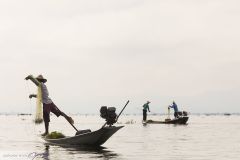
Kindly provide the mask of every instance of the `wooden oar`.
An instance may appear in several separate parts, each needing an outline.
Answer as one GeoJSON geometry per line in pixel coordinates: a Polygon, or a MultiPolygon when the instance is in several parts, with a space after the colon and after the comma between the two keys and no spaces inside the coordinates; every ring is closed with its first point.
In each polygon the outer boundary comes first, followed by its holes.
{"type": "Polygon", "coordinates": [[[60,111],[62,115],[69,123],[77,132],[76,131],[76,135],[80,134],[80,131],[72,124],[74,124],[74,120],[69,116],[67,116],[63,111],[62,113],[56,105],[56,108],[60,111]]]}
{"type": "Polygon", "coordinates": [[[88,129],[86,130],[79,130],[73,125],[74,123],[73,119],[65,114],[65,113],[62,112],[62,114],[64,117],[76,131],[77,131],[75,135],[83,134],[84,133],[90,132],[92,131],[88,129]]]}
{"type": "Polygon", "coordinates": [[[74,124],[74,120],[70,117],[66,115],[66,114],[62,112],[62,116],[67,120],[76,131],[78,131],[78,129],[72,124],[74,124]]]}

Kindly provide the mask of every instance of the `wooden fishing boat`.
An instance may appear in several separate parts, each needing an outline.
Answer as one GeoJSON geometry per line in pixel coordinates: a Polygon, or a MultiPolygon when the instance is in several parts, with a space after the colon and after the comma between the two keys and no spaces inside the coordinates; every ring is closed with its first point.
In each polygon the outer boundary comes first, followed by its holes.
{"type": "Polygon", "coordinates": [[[42,138],[46,141],[50,143],[67,145],[71,145],[86,146],[99,146],[103,144],[115,133],[124,126],[117,126],[119,127],[113,126],[109,126],[107,127],[102,127],[101,129],[91,132],[89,132],[73,136],[74,137],[68,137],[56,139],[54,139],[42,138]]]}
{"type": "Polygon", "coordinates": [[[181,117],[173,119],[166,119],[165,121],[161,121],[147,120],[147,123],[150,124],[186,124],[189,118],[190,117],[184,116],[182,117],[181,117]]]}
{"type": "Polygon", "coordinates": [[[67,145],[86,146],[91,146],[89,147],[95,146],[93,147],[99,146],[103,144],[115,133],[124,126],[113,126],[114,123],[116,123],[119,117],[128,104],[129,103],[129,99],[121,111],[117,116],[115,112],[116,111],[115,107],[110,107],[102,106],[100,110],[101,116],[103,118],[106,120],[106,123],[98,130],[92,132],[89,130],[84,130],[80,131],[70,122],[69,122],[72,126],[77,132],[75,136],[62,138],[55,139],[49,138],[44,137],[43,139],[48,142],[50,143],[63,145],[67,145]]]}

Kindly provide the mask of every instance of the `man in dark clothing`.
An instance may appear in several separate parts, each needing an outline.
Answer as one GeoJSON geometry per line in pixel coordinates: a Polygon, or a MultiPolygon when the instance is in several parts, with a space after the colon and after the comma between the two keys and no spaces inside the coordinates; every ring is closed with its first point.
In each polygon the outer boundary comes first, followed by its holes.
{"type": "Polygon", "coordinates": [[[173,104],[169,106],[169,108],[173,108],[174,110],[174,117],[176,118],[180,117],[178,115],[178,109],[177,105],[173,100],[173,104]]]}
{"type": "Polygon", "coordinates": [[[147,101],[148,102],[144,104],[143,107],[143,121],[146,121],[147,117],[147,109],[150,113],[149,104],[151,102],[147,101]]]}

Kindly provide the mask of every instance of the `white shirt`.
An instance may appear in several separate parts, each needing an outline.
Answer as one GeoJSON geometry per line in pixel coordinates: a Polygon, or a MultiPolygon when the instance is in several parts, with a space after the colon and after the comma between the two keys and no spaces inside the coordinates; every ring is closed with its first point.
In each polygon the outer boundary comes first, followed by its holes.
{"type": "Polygon", "coordinates": [[[42,103],[47,104],[53,103],[51,99],[50,97],[49,99],[49,93],[47,87],[44,83],[41,83],[42,97],[42,103]]]}

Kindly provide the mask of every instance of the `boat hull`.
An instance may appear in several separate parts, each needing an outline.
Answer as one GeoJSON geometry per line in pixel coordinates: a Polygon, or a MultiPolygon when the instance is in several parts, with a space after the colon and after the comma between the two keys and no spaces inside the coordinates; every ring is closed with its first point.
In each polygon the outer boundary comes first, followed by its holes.
{"type": "Polygon", "coordinates": [[[110,127],[105,127],[100,129],[96,131],[91,132],[78,135],[72,137],[68,137],[56,139],[50,139],[44,138],[44,140],[50,143],[59,144],[69,145],[73,145],[86,146],[86,145],[91,146],[99,146],[103,144],[116,132],[124,126],[117,126],[119,127],[112,126],[110,127]]]}
{"type": "Polygon", "coordinates": [[[147,123],[150,124],[186,124],[189,118],[190,117],[180,117],[175,119],[164,121],[159,121],[147,120],[147,123]]]}

